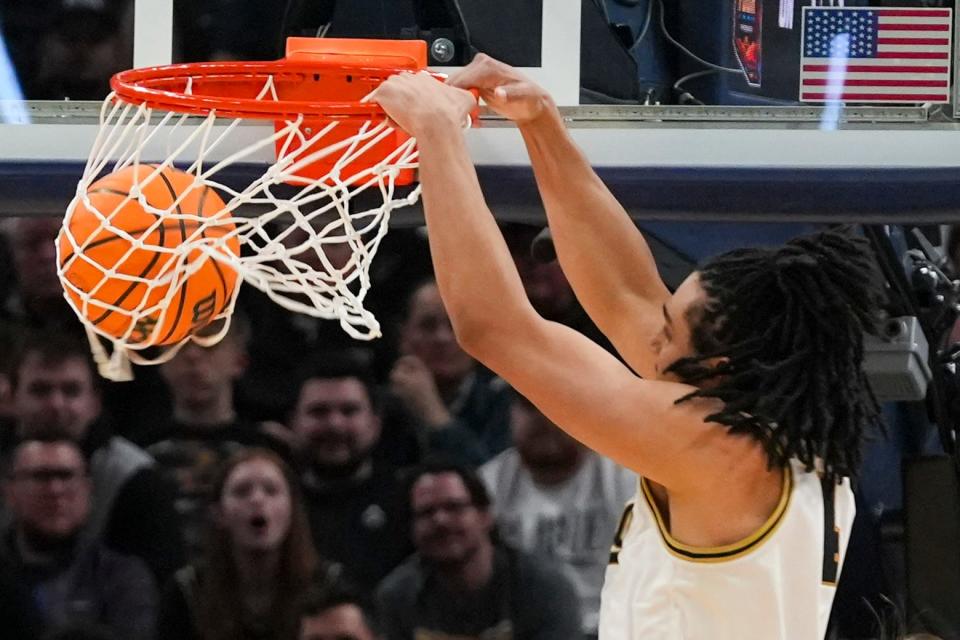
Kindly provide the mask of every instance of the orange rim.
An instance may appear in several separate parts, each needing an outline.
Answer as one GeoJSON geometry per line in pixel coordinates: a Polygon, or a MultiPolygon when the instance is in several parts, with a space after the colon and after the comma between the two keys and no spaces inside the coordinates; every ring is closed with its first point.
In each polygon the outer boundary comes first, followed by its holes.
{"type": "MultiPolygon", "coordinates": [[[[362,116],[369,118],[384,117],[384,111],[376,104],[344,99],[292,100],[249,97],[233,95],[244,83],[272,77],[278,90],[285,85],[298,86],[321,77],[328,88],[333,85],[342,86],[345,91],[356,83],[371,89],[392,75],[410,69],[368,67],[324,61],[279,60],[273,61],[219,62],[185,63],[128,70],[113,75],[110,86],[120,101],[136,105],[144,104],[152,109],[197,115],[207,115],[215,111],[218,116],[270,120],[305,116],[333,118],[344,118],[362,116]],[[186,94],[186,86],[192,80],[202,84],[203,93],[186,94]]],[[[440,74],[431,74],[440,80],[445,77],[440,74]]]]}

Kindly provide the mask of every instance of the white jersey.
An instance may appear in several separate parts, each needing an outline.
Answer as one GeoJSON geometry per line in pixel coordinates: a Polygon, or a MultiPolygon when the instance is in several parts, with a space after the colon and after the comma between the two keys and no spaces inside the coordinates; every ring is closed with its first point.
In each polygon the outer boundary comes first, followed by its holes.
{"type": "Polygon", "coordinates": [[[716,548],[691,547],[673,539],[665,527],[647,483],[641,479],[637,495],[625,512],[611,554],[602,594],[599,639],[609,640],[823,640],[855,513],[854,497],[846,479],[841,485],[823,483],[817,474],[807,472],[795,461],[784,475],[783,493],[776,509],[761,529],[738,543],[716,548]]]}

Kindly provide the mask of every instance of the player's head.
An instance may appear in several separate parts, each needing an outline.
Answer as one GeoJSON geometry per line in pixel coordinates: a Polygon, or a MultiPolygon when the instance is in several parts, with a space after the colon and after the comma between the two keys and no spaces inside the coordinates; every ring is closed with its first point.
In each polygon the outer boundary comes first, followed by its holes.
{"type": "Polygon", "coordinates": [[[707,419],[727,425],[735,433],[749,433],[763,443],[774,465],[796,457],[810,468],[819,467],[830,477],[851,475],[858,468],[863,428],[879,420],[879,408],[862,368],[864,333],[877,333],[882,316],[884,284],[867,241],[844,230],[832,230],[790,241],[782,247],[740,249],[713,258],[680,287],[671,303],[684,317],[673,325],[678,334],[661,351],[675,348],[677,357],[663,371],[699,388],[688,397],[713,397],[724,401],[724,408],[707,419]]]}

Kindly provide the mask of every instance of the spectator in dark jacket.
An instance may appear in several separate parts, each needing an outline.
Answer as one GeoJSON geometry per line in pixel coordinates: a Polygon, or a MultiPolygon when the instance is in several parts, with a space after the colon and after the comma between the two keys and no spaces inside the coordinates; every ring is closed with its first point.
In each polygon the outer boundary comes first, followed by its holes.
{"type": "Polygon", "coordinates": [[[301,478],[307,511],[317,549],[324,557],[342,564],[346,573],[364,589],[371,589],[413,551],[407,533],[409,528],[404,509],[400,509],[401,491],[397,467],[388,460],[374,455],[384,429],[379,407],[369,373],[360,361],[344,353],[337,357],[329,357],[305,374],[295,409],[290,420],[291,428],[301,442],[304,463],[301,478]]]}
{"type": "Polygon", "coordinates": [[[13,520],[0,539],[0,552],[4,565],[26,592],[44,628],[50,630],[81,623],[103,625],[129,640],[152,638],[157,606],[157,589],[150,571],[140,559],[116,553],[95,540],[85,540],[82,533],[90,513],[92,485],[83,454],[75,442],[64,439],[38,440],[23,440],[12,451],[5,475],[4,494],[13,520]]]}
{"type": "Polygon", "coordinates": [[[28,338],[13,368],[15,430],[17,438],[58,437],[67,438],[79,444],[90,461],[90,475],[93,485],[91,511],[82,535],[86,541],[101,541],[119,552],[137,556],[145,561],[160,581],[184,564],[183,548],[177,515],[173,509],[171,493],[154,468],[154,461],[148,454],[122,437],[111,435],[101,420],[101,397],[87,345],[62,334],[35,334],[28,338]]]}
{"type": "Polygon", "coordinates": [[[428,450],[475,466],[481,464],[510,445],[509,420],[510,391],[505,382],[482,367],[458,345],[435,282],[431,279],[415,289],[408,302],[407,314],[400,331],[400,355],[390,374],[390,388],[392,393],[423,428],[428,450]]]}
{"type": "Polygon", "coordinates": [[[4,560],[0,559],[0,627],[3,631],[5,637],[17,638],[19,640],[38,640],[41,629],[41,623],[38,612],[34,611],[30,595],[18,579],[14,571],[4,560]]]}

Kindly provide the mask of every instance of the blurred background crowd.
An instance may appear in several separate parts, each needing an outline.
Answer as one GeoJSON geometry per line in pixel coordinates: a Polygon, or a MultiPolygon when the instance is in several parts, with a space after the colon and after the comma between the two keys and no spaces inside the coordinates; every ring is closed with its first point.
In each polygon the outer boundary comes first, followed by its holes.
{"type": "MultiPolygon", "coordinates": [[[[616,526],[636,487],[636,476],[582,447],[458,347],[431,274],[426,239],[417,228],[391,231],[375,266],[369,303],[383,323],[385,338],[369,343],[350,340],[336,324],[284,311],[252,288],[244,288],[227,338],[210,348],[190,344],[161,367],[136,367],[134,382],[110,383],[97,375],[81,325],[65,301],[55,272],[56,217],[7,220],[5,265],[0,392],[4,501],[0,542],[0,612],[12,619],[0,623],[26,639],[63,628],[91,627],[119,638],[281,638],[303,633],[341,599],[372,634],[379,628],[386,638],[589,638],[596,633],[600,586],[616,526]]],[[[529,256],[534,227],[504,225],[531,300],[544,315],[594,334],[556,262],[540,263],[529,256]]],[[[309,638],[376,637],[320,634],[309,638]]]]}

